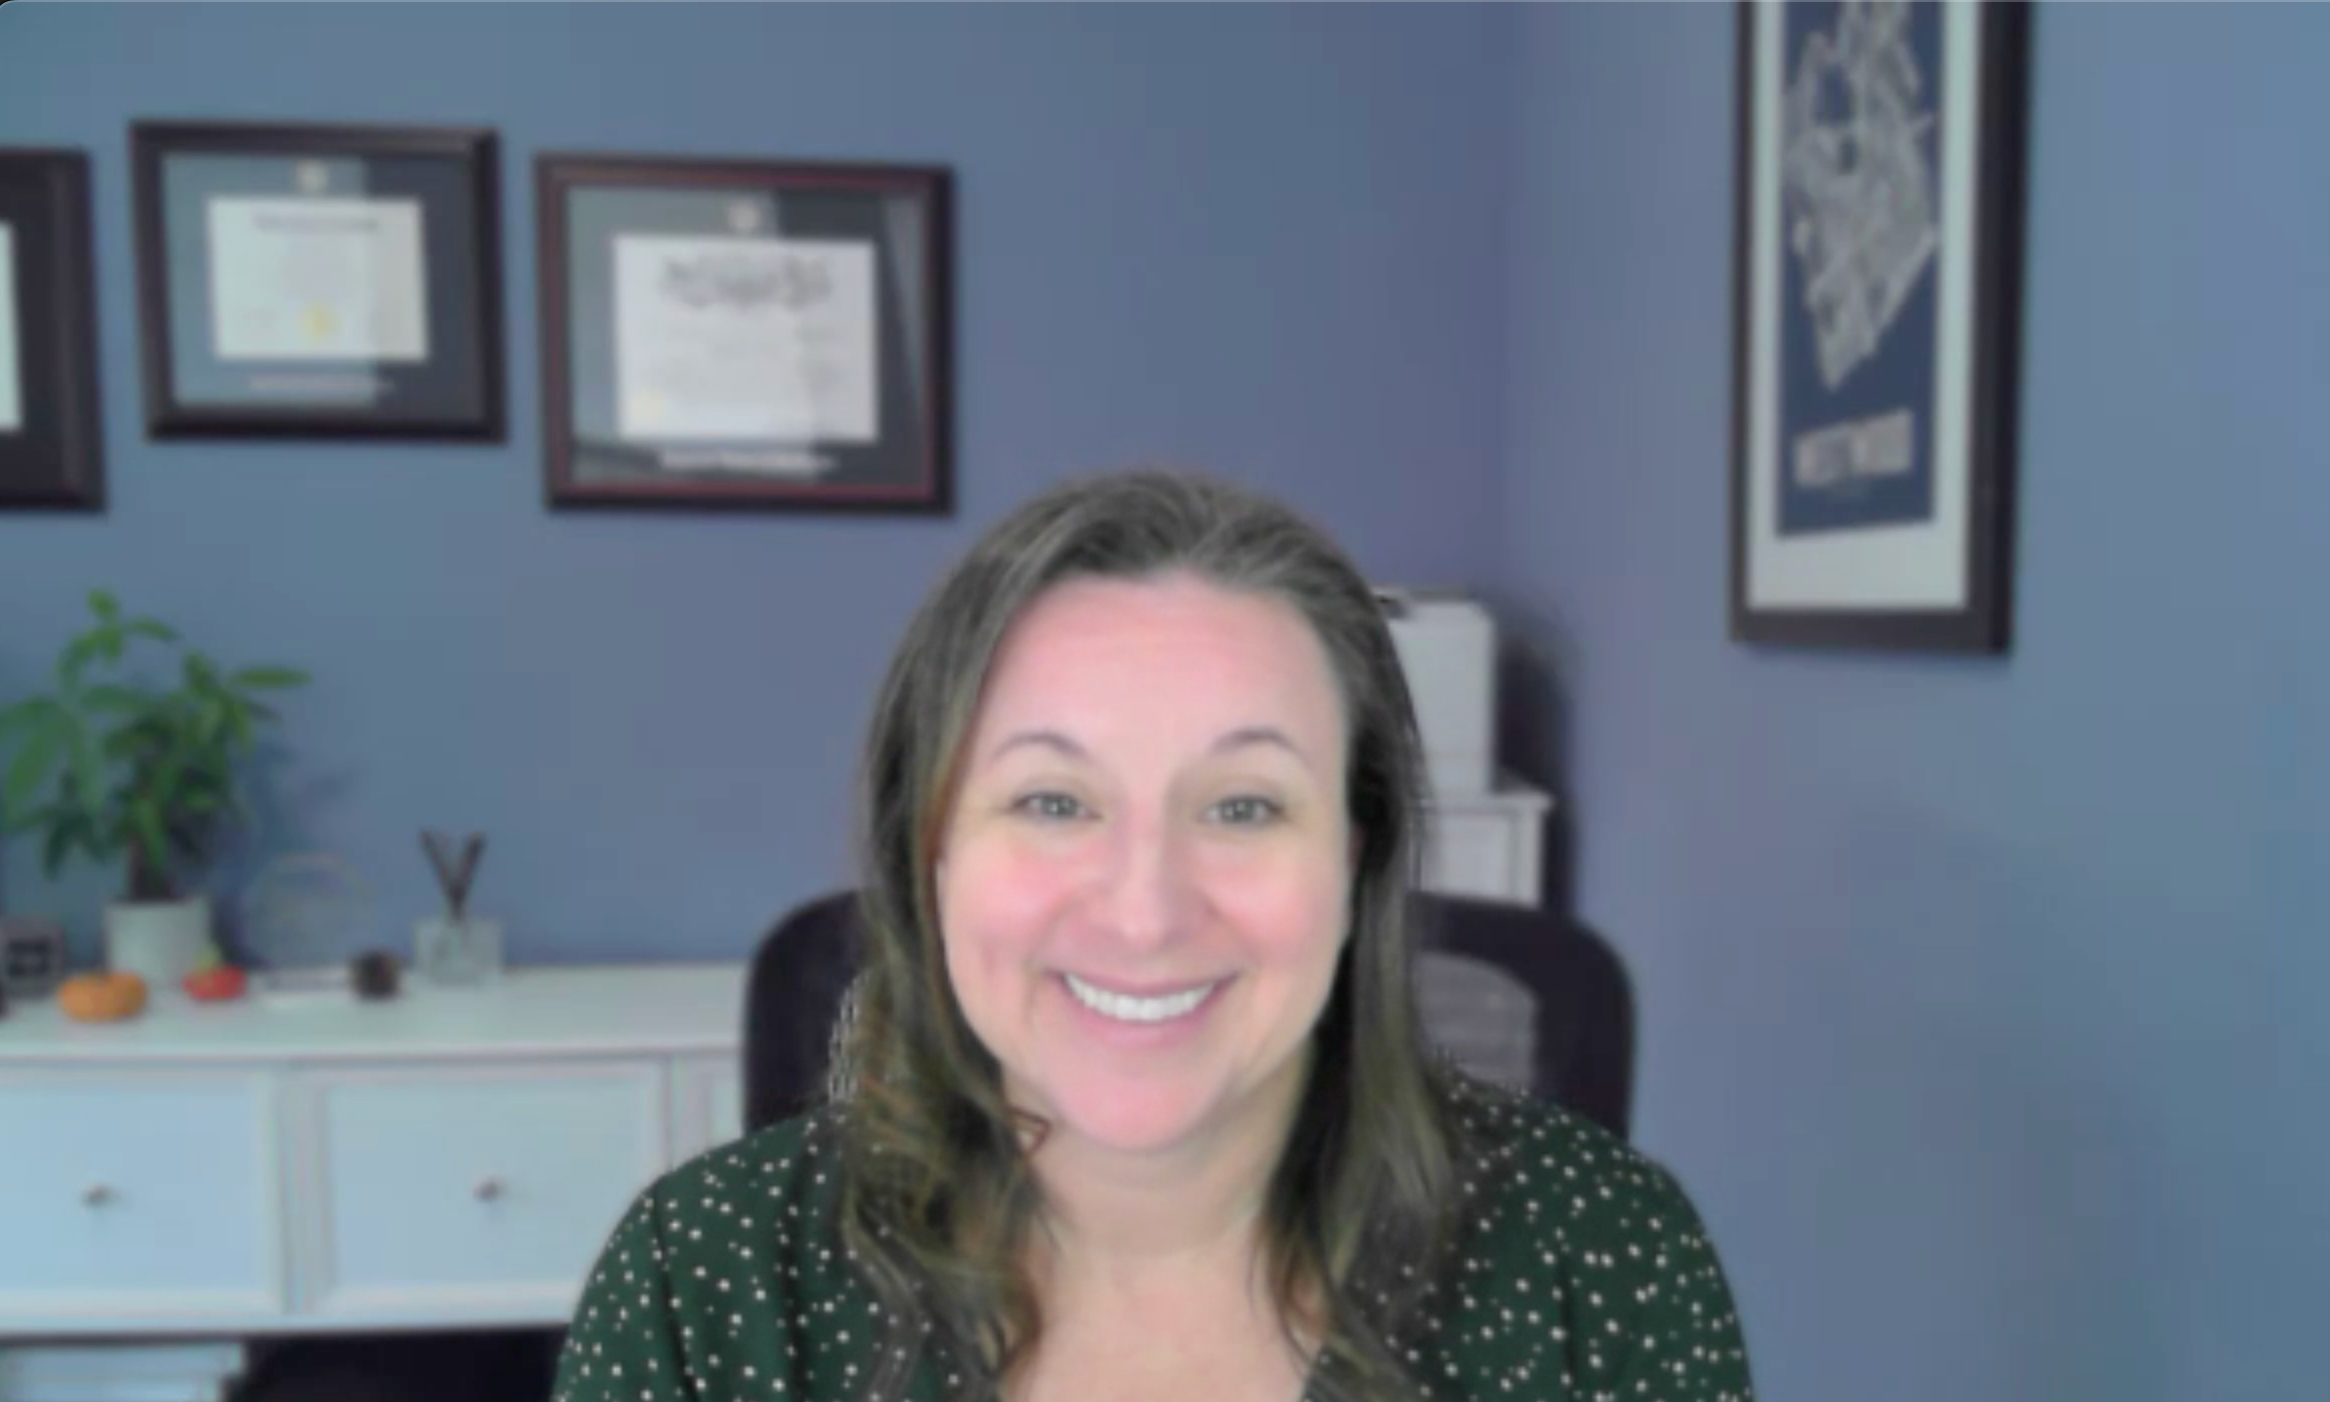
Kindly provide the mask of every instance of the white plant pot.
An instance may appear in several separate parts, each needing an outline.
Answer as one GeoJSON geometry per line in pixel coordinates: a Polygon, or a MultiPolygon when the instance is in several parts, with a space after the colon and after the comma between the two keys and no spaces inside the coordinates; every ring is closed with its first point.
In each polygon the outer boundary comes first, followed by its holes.
{"type": "Polygon", "coordinates": [[[133,973],[143,978],[151,991],[175,991],[185,976],[195,971],[211,943],[211,909],[209,897],[199,895],[168,902],[110,902],[104,916],[107,965],[111,971],[133,973]]]}

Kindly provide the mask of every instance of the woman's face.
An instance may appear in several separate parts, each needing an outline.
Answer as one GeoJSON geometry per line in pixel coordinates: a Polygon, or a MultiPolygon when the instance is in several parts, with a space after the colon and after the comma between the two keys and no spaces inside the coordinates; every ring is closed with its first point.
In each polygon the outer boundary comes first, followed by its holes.
{"type": "Polygon", "coordinates": [[[935,876],[948,972],[969,1025],[1001,1064],[1010,1100],[1095,1145],[1133,1153],[1199,1145],[1226,1132],[1268,1133],[1301,1084],[1308,1039],[1328,996],[1347,929],[1352,850],[1344,794],[1345,720],[1328,659],[1308,622],[1289,604],[1176,575],[1144,582],[1087,578],[1058,585],[1029,607],[1004,639],[972,726],[935,876]]]}

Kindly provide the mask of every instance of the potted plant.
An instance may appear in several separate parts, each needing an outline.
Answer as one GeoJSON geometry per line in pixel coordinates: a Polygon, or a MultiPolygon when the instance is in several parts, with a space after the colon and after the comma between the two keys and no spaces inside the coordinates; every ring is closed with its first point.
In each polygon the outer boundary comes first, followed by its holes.
{"type": "Polygon", "coordinates": [[[125,861],[126,888],[105,910],[106,959],[112,970],[137,974],[155,986],[174,987],[212,951],[208,896],[180,894],[180,863],[204,860],[221,825],[244,817],[236,776],[261,724],[277,718],[258,693],[306,684],[305,673],[284,667],[253,667],[227,672],[202,653],[182,644],[176,631],[153,618],[125,616],[113,595],[97,590],[88,597],[95,622],[65,646],[55,667],[55,690],[17,701],[0,711],[0,753],[8,757],[0,787],[0,833],[41,833],[43,866],[51,877],[76,853],[106,865],[125,861]],[[175,685],[153,685],[129,673],[125,660],[139,641],[177,649],[181,655],[175,685]]]}

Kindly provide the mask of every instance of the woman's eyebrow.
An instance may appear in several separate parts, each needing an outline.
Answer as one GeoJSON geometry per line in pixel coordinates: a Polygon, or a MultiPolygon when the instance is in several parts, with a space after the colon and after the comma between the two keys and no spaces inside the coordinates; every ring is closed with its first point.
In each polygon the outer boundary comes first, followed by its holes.
{"type": "Polygon", "coordinates": [[[1217,755],[1256,745],[1268,745],[1283,749],[1307,768],[1315,768],[1311,759],[1298,744],[1277,727],[1266,725],[1252,725],[1232,730],[1216,741],[1211,750],[1217,755]]]}
{"type": "MultiPolygon", "coordinates": [[[[1272,746],[1284,750],[1307,768],[1315,768],[1309,755],[1280,728],[1268,725],[1251,725],[1237,728],[1224,734],[1209,749],[1218,756],[1256,745],[1272,746]]],[[[1070,760],[1089,761],[1090,754],[1071,737],[1057,730],[1045,728],[1019,731],[1007,736],[988,751],[984,761],[990,763],[1017,747],[1037,747],[1053,751],[1070,760]]]]}
{"type": "Polygon", "coordinates": [[[1086,761],[1091,757],[1084,748],[1064,733],[1049,728],[1016,732],[999,742],[989,750],[985,758],[986,762],[992,762],[1013,749],[1025,746],[1034,746],[1052,750],[1071,760],[1086,761]]]}

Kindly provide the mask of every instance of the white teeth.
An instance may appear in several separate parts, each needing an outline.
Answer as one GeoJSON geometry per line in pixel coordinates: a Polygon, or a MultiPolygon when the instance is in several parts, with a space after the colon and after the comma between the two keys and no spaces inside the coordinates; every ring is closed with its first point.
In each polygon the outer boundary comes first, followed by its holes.
{"type": "Polygon", "coordinates": [[[1161,997],[1141,998],[1120,994],[1096,987],[1071,974],[1065,976],[1065,981],[1073,994],[1084,1006],[1113,1019],[1139,1023],[1154,1023],[1182,1016],[1196,1008],[1218,985],[1210,983],[1161,997]]]}

